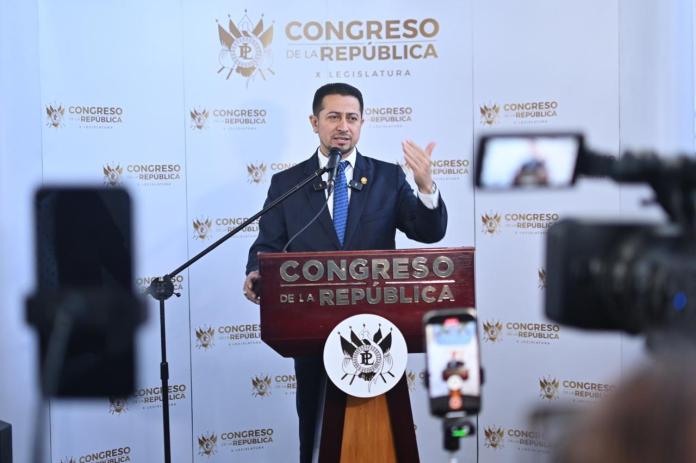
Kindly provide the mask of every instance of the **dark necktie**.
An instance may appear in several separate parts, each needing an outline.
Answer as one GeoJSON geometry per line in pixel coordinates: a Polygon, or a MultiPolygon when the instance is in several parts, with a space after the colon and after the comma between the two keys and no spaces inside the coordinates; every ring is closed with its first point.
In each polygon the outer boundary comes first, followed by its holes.
{"type": "Polygon", "coordinates": [[[338,168],[335,180],[334,192],[333,193],[334,199],[333,208],[333,217],[334,227],[341,247],[343,247],[348,213],[348,191],[345,173],[345,169],[348,164],[348,161],[341,161],[338,168]]]}

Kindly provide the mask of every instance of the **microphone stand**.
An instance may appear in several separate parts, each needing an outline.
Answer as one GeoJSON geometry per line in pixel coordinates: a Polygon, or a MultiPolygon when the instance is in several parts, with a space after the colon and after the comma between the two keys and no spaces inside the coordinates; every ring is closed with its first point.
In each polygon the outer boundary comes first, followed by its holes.
{"type": "MultiPolygon", "coordinates": [[[[166,353],[165,306],[165,301],[175,294],[172,278],[180,273],[243,229],[308,184],[326,172],[333,168],[330,162],[327,166],[319,169],[262,209],[196,255],[171,272],[153,280],[146,292],[159,302],[160,322],[161,352],[160,374],[161,380],[161,393],[163,408],[164,458],[165,463],[171,463],[170,427],[168,386],[169,371],[166,353]]],[[[181,295],[177,293],[177,297],[181,295]]]]}

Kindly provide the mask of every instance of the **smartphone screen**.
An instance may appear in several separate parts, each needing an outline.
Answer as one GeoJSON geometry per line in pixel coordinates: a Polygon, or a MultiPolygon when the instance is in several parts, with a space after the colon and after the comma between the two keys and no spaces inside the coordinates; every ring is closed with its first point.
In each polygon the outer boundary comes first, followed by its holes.
{"type": "Polygon", "coordinates": [[[503,189],[537,187],[555,188],[571,186],[575,180],[578,158],[582,150],[582,137],[578,134],[532,134],[516,135],[503,134],[499,135],[488,135],[481,138],[479,147],[477,185],[483,188],[494,189],[503,189]]]}
{"type": "Polygon", "coordinates": [[[426,356],[428,375],[428,389],[432,414],[443,415],[452,412],[476,413],[480,410],[481,377],[480,358],[476,319],[467,310],[460,313],[454,313],[426,316],[425,330],[426,346],[426,356]]]}

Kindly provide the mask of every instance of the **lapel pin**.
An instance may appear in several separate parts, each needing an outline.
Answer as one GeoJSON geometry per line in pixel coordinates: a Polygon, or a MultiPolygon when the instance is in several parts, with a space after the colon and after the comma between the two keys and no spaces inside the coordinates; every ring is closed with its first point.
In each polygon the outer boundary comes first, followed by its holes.
{"type": "Polygon", "coordinates": [[[360,182],[362,185],[366,185],[368,183],[368,179],[365,177],[361,177],[360,182]]]}

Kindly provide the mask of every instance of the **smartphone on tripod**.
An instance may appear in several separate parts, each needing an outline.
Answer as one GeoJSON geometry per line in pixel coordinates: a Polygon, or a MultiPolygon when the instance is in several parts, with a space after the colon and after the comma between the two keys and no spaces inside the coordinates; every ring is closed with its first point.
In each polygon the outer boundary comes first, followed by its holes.
{"type": "Polygon", "coordinates": [[[430,410],[433,415],[442,417],[455,413],[473,415],[480,411],[482,374],[476,311],[470,308],[440,310],[428,312],[424,317],[426,352],[427,381],[430,410]]]}

